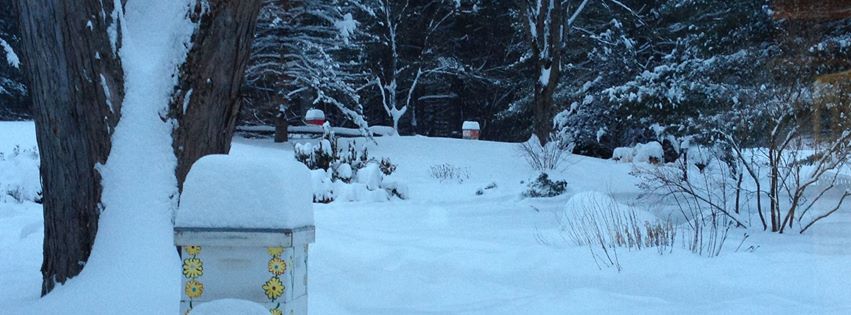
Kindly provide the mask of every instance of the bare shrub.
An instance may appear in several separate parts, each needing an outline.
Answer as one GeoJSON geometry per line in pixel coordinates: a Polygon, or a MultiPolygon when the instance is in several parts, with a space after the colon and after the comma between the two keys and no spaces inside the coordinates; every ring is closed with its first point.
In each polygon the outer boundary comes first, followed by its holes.
{"type": "Polygon", "coordinates": [[[452,164],[445,163],[443,164],[434,165],[430,167],[430,176],[442,182],[451,181],[462,183],[467,180],[470,176],[468,168],[463,168],[452,165],[452,164]]]}
{"type": "Polygon", "coordinates": [[[530,167],[537,171],[542,172],[557,169],[567,158],[572,153],[574,146],[573,141],[564,136],[557,134],[552,135],[547,143],[542,145],[540,140],[534,135],[527,141],[519,145],[519,151],[530,167]]]}
{"type": "MultiPolygon", "coordinates": [[[[702,256],[713,257],[720,255],[731,228],[748,226],[741,214],[742,204],[747,201],[750,194],[745,194],[736,172],[719,159],[707,158],[705,159],[681,160],[675,163],[661,166],[637,166],[632,172],[642,180],[640,186],[645,192],[644,197],[651,196],[654,192],[656,197],[673,203],[686,223],[680,227],[683,242],[683,247],[694,253],[702,256]]],[[[706,156],[705,152],[690,152],[691,155],[706,156]]]]}
{"type": "Polygon", "coordinates": [[[750,214],[756,214],[764,230],[783,233],[796,225],[800,234],[840,209],[851,193],[840,189],[842,185],[839,170],[848,164],[851,147],[851,131],[844,132],[837,137],[822,140],[819,144],[810,142],[791,121],[792,115],[774,122],[772,131],[766,135],[750,135],[761,139],[766,138],[764,147],[746,148],[743,141],[735,136],[722,133],[717,145],[728,147],[709,159],[689,160],[696,152],[687,152],[677,163],[654,167],[636,167],[632,173],[641,178],[641,188],[648,194],[659,194],[665,200],[675,203],[685,218],[690,221],[711,219],[713,228],[723,228],[730,221],[736,227],[750,227],[750,214]],[[837,199],[824,198],[831,191],[841,192],[837,199]]]}
{"type": "Polygon", "coordinates": [[[621,206],[608,196],[594,193],[581,200],[575,208],[567,208],[560,220],[562,232],[576,245],[587,247],[598,266],[615,267],[618,271],[623,270],[618,258],[618,249],[637,250],[653,248],[660,254],[671,252],[677,235],[675,225],[669,220],[640,218],[638,212],[634,208],[621,206]]]}

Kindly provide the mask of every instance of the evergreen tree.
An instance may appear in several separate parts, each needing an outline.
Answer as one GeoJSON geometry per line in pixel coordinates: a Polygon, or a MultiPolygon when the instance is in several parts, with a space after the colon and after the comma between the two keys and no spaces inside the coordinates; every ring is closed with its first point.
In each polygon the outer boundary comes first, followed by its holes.
{"type": "MultiPolygon", "coordinates": [[[[17,16],[10,10],[0,10],[0,120],[5,120],[9,119],[14,120],[29,118],[29,111],[30,101],[28,93],[21,70],[21,57],[18,50],[20,38],[18,34],[17,23],[17,16]]],[[[0,0],[0,7],[7,8],[11,6],[10,0],[0,0]]]]}

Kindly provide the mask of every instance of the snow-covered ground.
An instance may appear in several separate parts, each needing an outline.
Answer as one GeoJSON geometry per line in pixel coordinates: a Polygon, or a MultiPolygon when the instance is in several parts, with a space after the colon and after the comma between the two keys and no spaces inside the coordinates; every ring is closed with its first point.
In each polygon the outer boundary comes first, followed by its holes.
{"type": "MultiPolygon", "coordinates": [[[[382,137],[369,147],[371,157],[389,156],[398,166],[395,178],[409,185],[410,199],[384,202],[341,202],[315,206],[316,242],[310,249],[310,314],[538,314],[634,313],[837,314],[851,314],[851,208],[822,222],[806,235],[775,235],[753,230],[737,252],[744,230],[733,230],[721,256],[713,258],[700,257],[677,245],[670,254],[660,255],[654,250],[617,252],[623,269],[598,268],[586,247],[575,247],[559,230],[558,214],[572,195],[588,190],[612,194],[619,202],[632,204],[639,192],[629,164],[573,156],[555,176],[568,180],[568,194],[556,198],[526,199],[519,197],[526,181],[535,176],[518,152],[516,144],[419,137],[382,137]],[[442,182],[430,176],[430,167],[446,163],[470,173],[464,183],[442,182]],[[480,196],[475,191],[493,183],[497,185],[480,196]]],[[[43,235],[40,207],[35,203],[0,202],[0,313],[33,313],[39,303],[41,242],[43,235]]],[[[292,146],[266,140],[237,138],[230,154],[280,160],[293,159],[292,146]]],[[[14,145],[35,146],[32,123],[0,123],[0,152],[9,152],[14,145]]],[[[123,276],[143,280],[147,275],[128,270],[123,276]]],[[[126,309],[130,313],[151,313],[140,309],[126,309]]],[[[179,267],[175,266],[175,279],[179,279],[179,267]]]]}

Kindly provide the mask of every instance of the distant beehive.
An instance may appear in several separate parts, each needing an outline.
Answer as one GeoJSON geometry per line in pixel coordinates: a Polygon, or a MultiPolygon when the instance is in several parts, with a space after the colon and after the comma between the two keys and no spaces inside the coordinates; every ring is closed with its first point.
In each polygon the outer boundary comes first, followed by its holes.
{"type": "Polygon", "coordinates": [[[470,140],[478,140],[480,136],[480,126],[478,122],[474,121],[464,121],[462,128],[463,138],[470,140]]]}
{"type": "Polygon", "coordinates": [[[323,111],[318,109],[309,109],[305,115],[305,122],[310,125],[315,125],[320,126],[324,125],[326,119],[325,115],[323,111]]]}

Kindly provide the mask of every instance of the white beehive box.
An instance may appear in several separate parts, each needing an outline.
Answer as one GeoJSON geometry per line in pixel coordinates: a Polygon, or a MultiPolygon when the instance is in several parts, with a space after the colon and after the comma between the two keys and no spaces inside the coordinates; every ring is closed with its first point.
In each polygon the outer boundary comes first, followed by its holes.
{"type": "Polygon", "coordinates": [[[478,122],[474,121],[464,121],[462,125],[462,133],[463,139],[474,140],[478,140],[480,136],[480,126],[478,122]]]}
{"type": "Polygon", "coordinates": [[[312,192],[308,189],[309,177],[307,168],[296,161],[241,159],[223,155],[211,155],[196,161],[187,177],[175,221],[175,244],[180,247],[182,266],[182,282],[181,315],[202,303],[222,299],[241,299],[262,304],[273,314],[307,314],[307,272],[308,244],[313,242],[315,237],[312,208],[312,192]]]}

